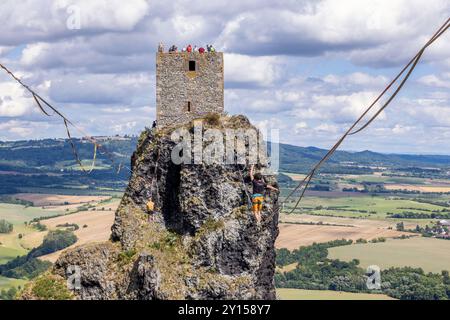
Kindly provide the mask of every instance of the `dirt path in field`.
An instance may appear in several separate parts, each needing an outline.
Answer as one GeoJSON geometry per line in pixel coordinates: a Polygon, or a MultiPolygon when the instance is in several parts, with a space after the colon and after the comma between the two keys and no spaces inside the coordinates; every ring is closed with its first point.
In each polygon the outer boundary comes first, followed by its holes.
{"type": "Polygon", "coordinates": [[[349,239],[354,240],[361,239],[371,240],[378,237],[391,238],[403,235],[411,235],[408,233],[395,230],[395,222],[376,220],[357,219],[308,215],[282,215],[281,218],[282,223],[279,224],[280,233],[276,242],[276,248],[296,249],[301,246],[310,245],[315,242],[318,243],[341,239],[349,239]],[[322,225],[293,224],[296,222],[299,223],[309,223],[307,222],[317,223],[322,222],[322,225]],[[337,224],[335,225],[325,225],[327,224],[337,224]]]}

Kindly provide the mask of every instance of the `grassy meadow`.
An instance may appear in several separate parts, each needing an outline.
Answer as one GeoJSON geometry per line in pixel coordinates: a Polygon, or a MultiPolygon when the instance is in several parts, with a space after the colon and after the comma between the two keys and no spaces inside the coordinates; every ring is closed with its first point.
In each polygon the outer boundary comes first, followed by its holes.
{"type": "MultiPolygon", "coordinates": [[[[0,234],[0,264],[4,264],[18,256],[26,255],[31,249],[40,245],[48,231],[40,231],[24,223],[36,218],[50,217],[39,222],[44,225],[50,230],[58,229],[62,225],[69,223],[77,224],[80,228],[74,232],[78,238],[76,245],[91,242],[108,240],[115,210],[119,202],[119,197],[92,196],[88,195],[74,196],[74,194],[17,194],[17,198],[34,202],[38,206],[28,206],[5,203],[0,203],[0,219],[5,219],[13,224],[13,232],[6,234],[0,234]]],[[[24,280],[0,277],[0,291],[12,287],[22,286],[27,282],[24,280]]],[[[62,251],[60,251],[41,257],[41,259],[54,262],[62,251]]]]}
{"type": "Polygon", "coordinates": [[[353,293],[339,291],[323,290],[307,290],[301,289],[279,288],[277,291],[277,296],[282,300],[396,300],[384,294],[353,293]]]}
{"type": "Polygon", "coordinates": [[[329,257],[333,259],[338,259],[346,261],[350,261],[353,259],[359,259],[361,266],[365,268],[370,265],[378,265],[382,270],[391,267],[403,267],[407,266],[414,267],[420,267],[426,272],[430,272],[439,273],[443,270],[450,271],[450,241],[431,238],[419,237],[409,239],[404,239],[388,240],[383,243],[377,243],[355,244],[347,246],[336,247],[329,249],[329,257]]]}

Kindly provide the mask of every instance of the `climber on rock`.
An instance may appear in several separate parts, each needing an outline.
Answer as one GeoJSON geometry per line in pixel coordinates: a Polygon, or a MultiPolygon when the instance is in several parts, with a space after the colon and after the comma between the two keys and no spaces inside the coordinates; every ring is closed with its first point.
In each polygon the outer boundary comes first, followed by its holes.
{"type": "Polygon", "coordinates": [[[252,182],[253,187],[252,198],[252,210],[258,223],[261,221],[261,214],[264,197],[265,189],[269,189],[271,190],[278,191],[278,189],[274,187],[269,185],[265,182],[261,173],[254,173],[254,165],[252,165],[250,171],[250,178],[252,182]]]}

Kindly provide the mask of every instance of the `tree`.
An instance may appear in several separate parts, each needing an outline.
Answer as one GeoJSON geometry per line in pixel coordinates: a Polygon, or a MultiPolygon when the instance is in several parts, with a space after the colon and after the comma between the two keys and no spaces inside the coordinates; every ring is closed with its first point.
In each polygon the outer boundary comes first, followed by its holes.
{"type": "Polygon", "coordinates": [[[17,289],[14,287],[12,287],[8,290],[2,290],[0,293],[0,300],[14,300],[15,297],[17,293],[17,289]]]}
{"type": "Polygon", "coordinates": [[[0,233],[11,233],[13,230],[13,224],[3,219],[1,220],[0,221],[0,233]]]}

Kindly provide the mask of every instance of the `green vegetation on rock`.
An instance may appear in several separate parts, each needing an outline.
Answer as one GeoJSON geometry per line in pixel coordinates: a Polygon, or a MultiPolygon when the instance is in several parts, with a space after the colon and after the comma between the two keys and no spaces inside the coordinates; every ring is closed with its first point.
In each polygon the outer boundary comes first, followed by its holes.
{"type": "Polygon", "coordinates": [[[34,281],[32,286],[26,287],[22,295],[22,299],[26,299],[29,297],[33,299],[42,300],[70,300],[74,298],[73,294],[67,287],[67,283],[63,278],[48,274],[46,274],[41,276],[34,281]]]}

